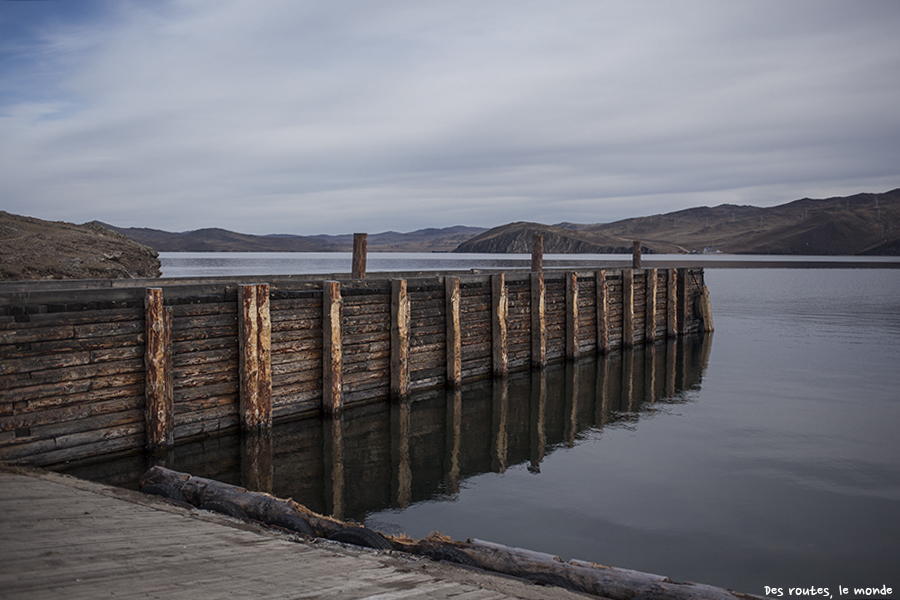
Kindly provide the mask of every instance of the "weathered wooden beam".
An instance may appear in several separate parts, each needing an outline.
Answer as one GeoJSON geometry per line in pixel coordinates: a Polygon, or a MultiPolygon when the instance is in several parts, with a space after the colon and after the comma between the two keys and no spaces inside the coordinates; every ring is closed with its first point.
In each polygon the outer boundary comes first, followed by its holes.
{"type": "Polygon", "coordinates": [[[633,280],[634,272],[632,269],[622,269],[622,343],[623,347],[632,347],[634,343],[634,284],[633,280]]]}
{"type": "Polygon", "coordinates": [[[657,269],[652,268],[645,270],[646,282],[645,291],[646,295],[645,308],[645,330],[644,339],[645,343],[653,344],[656,338],[657,318],[657,269]]]}
{"type": "Polygon", "coordinates": [[[578,287],[577,274],[574,272],[567,272],[565,277],[566,283],[566,331],[565,350],[567,359],[576,359],[579,357],[578,330],[578,287]]]}
{"type": "Polygon", "coordinates": [[[492,308],[491,312],[492,328],[492,367],[494,376],[505,377],[508,373],[508,294],[505,282],[505,273],[491,275],[492,292],[491,296],[492,308]]]}
{"type": "Polygon", "coordinates": [[[272,427],[271,382],[271,321],[269,313],[269,284],[249,284],[239,286],[238,290],[240,305],[239,332],[239,352],[240,390],[239,413],[242,430],[250,430],[272,427]]]}
{"type": "Polygon", "coordinates": [[[545,300],[546,292],[543,272],[534,272],[530,274],[531,292],[530,298],[531,314],[531,363],[533,368],[544,369],[547,364],[547,335],[545,313],[546,307],[545,300]]]}
{"type": "Polygon", "coordinates": [[[352,275],[354,279],[364,279],[366,275],[367,249],[367,233],[355,233],[353,240],[352,269],[352,275]]]}
{"type": "Polygon", "coordinates": [[[700,306],[703,322],[703,331],[713,331],[713,324],[710,295],[708,287],[704,285],[700,290],[700,306]]]}
{"type": "Polygon", "coordinates": [[[678,277],[676,268],[668,268],[667,274],[667,337],[676,337],[678,334],[677,311],[677,283],[678,277]]]}
{"type": "Polygon", "coordinates": [[[677,289],[676,316],[676,331],[678,335],[682,335],[686,333],[687,319],[687,310],[689,305],[687,295],[687,268],[678,268],[677,273],[677,281],[676,285],[677,289]]]}
{"type": "Polygon", "coordinates": [[[642,254],[641,251],[641,243],[639,240],[634,240],[633,244],[632,269],[638,269],[642,268],[641,265],[642,254]]]}
{"type": "Polygon", "coordinates": [[[609,351],[609,325],[608,314],[609,298],[608,287],[605,270],[601,270],[596,272],[596,294],[597,346],[598,352],[604,354],[609,351]]]}
{"type": "Polygon", "coordinates": [[[390,371],[390,390],[392,398],[403,398],[409,395],[410,363],[410,334],[411,324],[410,301],[406,279],[395,279],[390,282],[392,286],[391,307],[391,348],[390,371]]]}
{"type": "Polygon", "coordinates": [[[342,409],[342,303],[340,282],[329,280],[323,282],[323,412],[332,415],[340,413],[342,409]]]}
{"type": "Polygon", "coordinates": [[[460,317],[460,277],[445,277],[446,327],[446,353],[447,383],[453,386],[459,386],[462,380],[461,326],[460,317]]]}
{"type": "Polygon", "coordinates": [[[164,307],[162,288],[147,288],[145,294],[145,328],[146,344],[144,356],[145,368],[145,408],[146,446],[148,450],[153,451],[167,448],[174,444],[174,416],[173,403],[174,391],[172,369],[172,310],[164,307]]]}

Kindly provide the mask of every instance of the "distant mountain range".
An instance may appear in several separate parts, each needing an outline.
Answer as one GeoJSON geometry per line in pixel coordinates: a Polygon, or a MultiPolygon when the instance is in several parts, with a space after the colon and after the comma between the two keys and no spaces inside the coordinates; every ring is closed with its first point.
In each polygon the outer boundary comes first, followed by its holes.
{"type": "MultiPolygon", "coordinates": [[[[353,234],[303,236],[286,234],[258,235],[243,234],[216,228],[210,228],[178,233],[142,228],[123,228],[96,221],[94,223],[121,233],[132,240],[151,247],[159,252],[351,252],[353,247],[353,234]]],[[[408,233],[388,232],[367,235],[367,250],[374,252],[449,252],[455,250],[460,244],[485,231],[485,228],[457,226],[441,229],[429,228],[408,233]]]]}
{"type": "MultiPolygon", "coordinates": [[[[900,255],[900,188],[884,193],[868,193],[824,199],[803,199],[769,208],[725,204],[714,207],[702,207],[602,224],[561,223],[554,225],[518,222],[489,229],[459,226],[440,229],[424,229],[408,233],[388,232],[368,235],[367,246],[369,251],[501,253],[530,253],[534,233],[542,233],[545,253],[631,253],[634,240],[640,240],[646,253],[678,253],[712,251],[740,254],[845,255],[900,255]]],[[[220,229],[203,229],[180,233],[172,233],[153,229],[125,228],[94,222],[162,252],[323,252],[352,250],[353,234],[304,236],[279,234],[261,236],[242,234],[220,229]]]]}

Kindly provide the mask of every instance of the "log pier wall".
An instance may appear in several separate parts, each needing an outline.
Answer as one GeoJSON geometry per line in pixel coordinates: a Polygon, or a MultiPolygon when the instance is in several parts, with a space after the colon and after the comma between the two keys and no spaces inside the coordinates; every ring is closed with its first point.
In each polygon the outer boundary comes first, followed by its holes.
{"type": "Polygon", "coordinates": [[[365,279],[344,275],[66,282],[58,281],[0,284],[0,461],[44,465],[116,452],[163,449],[181,441],[236,428],[251,430],[269,427],[275,421],[338,413],[346,407],[485,377],[504,377],[509,371],[544,367],[547,363],[647,343],[712,328],[702,268],[476,273],[379,273],[365,279]]]}

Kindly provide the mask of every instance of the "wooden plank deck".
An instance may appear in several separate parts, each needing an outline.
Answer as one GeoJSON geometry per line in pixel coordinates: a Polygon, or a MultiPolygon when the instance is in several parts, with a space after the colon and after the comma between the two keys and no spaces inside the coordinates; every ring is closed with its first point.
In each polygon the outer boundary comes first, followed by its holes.
{"type": "Polygon", "coordinates": [[[169,600],[234,598],[297,599],[303,598],[380,599],[453,598],[459,600],[537,599],[542,598],[575,599],[588,597],[557,588],[536,586],[514,579],[391,552],[376,552],[324,542],[296,542],[289,536],[204,511],[183,509],[143,494],[37,470],[0,469],[0,599],[165,598],[169,600]]]}

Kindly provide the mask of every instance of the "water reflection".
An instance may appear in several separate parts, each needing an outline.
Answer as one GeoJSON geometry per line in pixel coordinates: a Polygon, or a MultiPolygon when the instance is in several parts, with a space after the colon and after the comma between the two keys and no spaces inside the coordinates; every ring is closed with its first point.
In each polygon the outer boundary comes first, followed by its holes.
{"type": "Polygon", "coordinates": [[[346,411],[341,417],[304,420],[277,425],[272,431],[249,435],[225,435],[176,446],[160,459],[133,457],[64,469],[75,476],[133,488],[152,461],[177,470],[295,499],[315,511],[362,522],[367,514],[391,508],[401,510],[421,501],[452,500],[460,493],[462,481],[484,473],[503,473],[512,466],[523,464],[538,477],[545,457],[559,448],[571,448],[608,427],[629,427],[658,405],[685,402],[685,391],[699,387],[709,356],[711,336],[688,337],[570,363],[552,365],[543,371],[514,373],[505,380],[482,380],[455,390],[437,390],[413,396],[408,402],[373,404],[346,411]]]}

